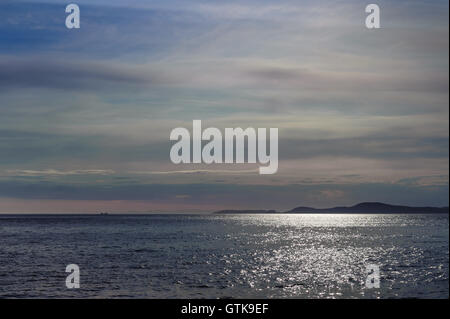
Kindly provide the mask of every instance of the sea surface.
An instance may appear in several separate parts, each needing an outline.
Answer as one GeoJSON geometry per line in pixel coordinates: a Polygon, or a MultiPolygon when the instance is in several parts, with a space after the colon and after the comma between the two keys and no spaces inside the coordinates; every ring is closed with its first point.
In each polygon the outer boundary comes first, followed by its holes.
{"type": "Polygon", "coordinates": [[[257,298],[449,298],[449,215],[313,215],[254,214],[249,215],[0,215],[0,298],[257,298]],[[77,264],[80,269],[80,289],[66,289],[67,264],[77,264]],[[380,288],[369,288],[366,284],[368,265],[377,265],[380,270],[380,288]]]}

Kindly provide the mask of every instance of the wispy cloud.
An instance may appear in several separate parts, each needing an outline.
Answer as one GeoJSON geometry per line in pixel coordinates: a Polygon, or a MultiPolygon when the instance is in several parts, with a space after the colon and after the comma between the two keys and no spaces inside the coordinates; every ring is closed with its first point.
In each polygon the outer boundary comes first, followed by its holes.
{"type": "Polygon", "coordinates": [[[0,87],[4,89],[18,88],[22,89],[33,88],[42,88],[72,90],[92,90],[96,91],[104,89],[119,88],[138,86],[142,88],[157,84],[161,84],[168,81],[162,73],[129,65],[125,66],[117,63],[108,63],[84,61],[77,61],[73,62],[53,60],[46,58],[19,58],[3,56],[0,61],[0,87]]]}
{"type": "Polygon", "coordinates": [[[191,170],[183,170],[161,171],[132,171],[129,173],[134,174],[160,175],[183,174],[221,174],[241,175],[244,174],[254,174],[258,172],[258,169],[251,169],[247,170],[235,169],[224,170],[216,169],[193,169],[191,170]]]}
{"type": "Polygon", "coordinates": [[[99,170],[101,169],[93,170],[94,169],[88,170],[64,170],[46,169],[44,170],[6,170],[7,175],[26,176],[57,176],[80,175],[106,175],[115,174],[114,170],[99,170]]]}

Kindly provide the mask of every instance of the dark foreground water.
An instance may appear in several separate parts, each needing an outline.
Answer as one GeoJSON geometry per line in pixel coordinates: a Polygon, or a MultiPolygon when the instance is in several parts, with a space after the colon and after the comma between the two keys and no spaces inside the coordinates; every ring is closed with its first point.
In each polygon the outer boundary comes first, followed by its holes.
{"type": "Polygon", "coordinates": [[[38,216],[0,215],[0,297],[78,297],[175,298],[238,298],[244,297],[281,298],[449,298],[449,215],[207,215],[86,216],[42,215],[38,216]],[[65,269],[67,264],[76,264],[80,267],[81,289],[67,289],[65,285],[65,269]],[[365,287],[367,264],[380,265],[380,289],[365,287]]]}

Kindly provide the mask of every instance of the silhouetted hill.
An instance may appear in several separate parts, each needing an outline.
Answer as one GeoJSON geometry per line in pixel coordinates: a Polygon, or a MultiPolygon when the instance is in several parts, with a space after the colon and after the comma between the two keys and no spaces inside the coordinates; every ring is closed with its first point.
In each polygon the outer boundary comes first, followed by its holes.
{"type": "Polygon", "coordinates": [[[337,207],[322,209],[317,209],[305,207],[297,207],[287,212],[290,213],[355,213],[391,213],[395,214],[404,213],[449,213],[449,207],[414,207],[408,206],[392,205],[384,203],[376,202],[364,202],[353,206],[347,207],[345,206],[341,207],[337,207]]]}
{"type": "Polygon", "coordinates": [[[278,213],[300,214],[321,213],[330,213],[334,214],[341,213],[349,213],[362,214],[366,213],[375,214],[417,214],[421,213],[438,214],[449,214],[449,207],[417,207],[393,205],[377,202],[364,202],[348,207],[347,206],[328,208],[320,209],[309,207],[297,207],[289,211],[283,212],[279,212],[272,210],[224,210],[215,212],[215,214],[255,214],[278,213]]]}

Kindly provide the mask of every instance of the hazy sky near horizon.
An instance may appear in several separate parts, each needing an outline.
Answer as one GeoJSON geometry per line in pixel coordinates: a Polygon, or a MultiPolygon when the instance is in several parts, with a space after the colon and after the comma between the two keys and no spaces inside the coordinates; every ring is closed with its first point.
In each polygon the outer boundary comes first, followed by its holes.
{"type": "Polygon", "coordinates": [[[139,1],[75,1],[81,8],[81,28],[69,30],[65,25],[65,1],[7,1],[0,2],[0,212],[164,211],[206,211],[229,208],[288,209],[299,205],[322,207],[353,204],[362,201],[382,201],[396,204],[448,206],[449,174],[449,1],[374,1],[381,7],[381,29],[369,30],[365,27],[365,6],[372,1],[245,1],[241,0],[139,1]],[[203,127],[279,127],[279,171],[273,175],[258,175],[259,164],[173,165],[169,158],[171,129],[182,126],[191,130],[194,118],[202,120],[203,127]]]}

